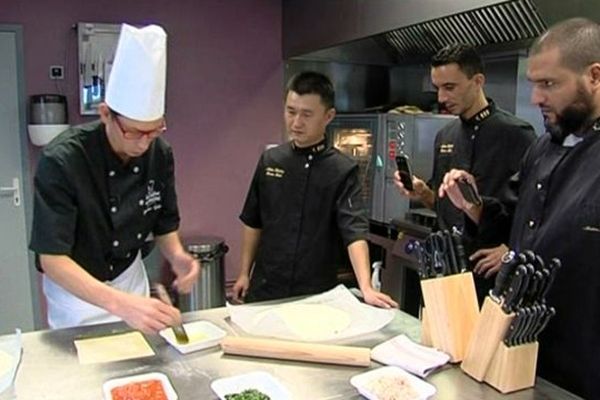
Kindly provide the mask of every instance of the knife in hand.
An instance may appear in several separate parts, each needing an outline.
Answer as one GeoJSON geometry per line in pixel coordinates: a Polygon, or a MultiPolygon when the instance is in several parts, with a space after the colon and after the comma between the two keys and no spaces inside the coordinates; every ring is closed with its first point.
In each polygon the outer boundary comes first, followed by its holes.
{"type": "MultiPolygon", "coordinates": [[[[184,328],[183,324],[173,325],[172,328],[175,337],[178,344],[185,344],[189,343],[189,338],[184,328]]],[[[159,283],[155,283],[153,286],[154,291],[160,300],[169,305],[173,306],[169,295],[163,285],[159,283]]]]}

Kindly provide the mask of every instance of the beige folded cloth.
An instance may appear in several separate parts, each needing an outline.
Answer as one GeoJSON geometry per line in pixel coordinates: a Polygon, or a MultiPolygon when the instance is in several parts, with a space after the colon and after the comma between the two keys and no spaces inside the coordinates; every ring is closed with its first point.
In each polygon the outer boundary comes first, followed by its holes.
{"type": "Polygon", "coordinates": [[[432,348],[418,344],[412,341],[405,335],[401,334],[374,347],[371,351],[371,357],[373,360],[383,364],[397,366],[421,377],[425,377],[434,370],[442,366],[448,362],[450,358],[447,354],[432,348]]]}

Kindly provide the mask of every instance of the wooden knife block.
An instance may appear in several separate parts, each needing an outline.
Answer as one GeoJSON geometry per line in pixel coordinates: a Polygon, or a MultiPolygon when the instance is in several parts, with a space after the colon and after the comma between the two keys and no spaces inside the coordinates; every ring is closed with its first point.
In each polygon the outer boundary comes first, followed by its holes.
{"type": "Polygon", "coordinates": [[[482,382],[499,345],[503,340],[515,315],[514,313],[508,314],[504,313],[500,305],[494,302],[489,296],[485,298],[483,306],[472,335],[463,361],[461,365],[461,369],[476,380],[482,382]]]}
{"type": "Polygon", "coordinates": [[[468,272],[449,276],[422,280],[421,285],[426,312],[427,321],[423,326],[424,330],[430,335],[432,346],[450,354],[450,362],[460,362],[464,357],[470,337],[479,315],[479,308],[472,273],[468,272]]]}
{"type": "Polygon", "coordinates": [[[421,344],[422,344],[426,346],[433,347],[433,343],[432,341],[431,334],[429,326],[429,320],[426,307],[421,308],[421,321],[422,319],[421,328],[421,344]]]}
{"type": "Polygon", "coordinates": [[[539,346],[538,342],[529,343],[517,346],[507,347],[502,341],[497,349],[486,374],[484,380],[493,387],[503,393],[507,393],[535,386],[535,380],[538,350],[539,346]]]}

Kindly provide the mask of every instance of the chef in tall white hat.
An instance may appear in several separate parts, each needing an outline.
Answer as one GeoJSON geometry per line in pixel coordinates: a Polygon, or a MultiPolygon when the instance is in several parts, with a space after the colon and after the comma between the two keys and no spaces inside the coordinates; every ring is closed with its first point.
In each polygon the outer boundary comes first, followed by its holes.
{"type": "Polygon", "coordinates": [[[42,276],[49,326],[56,328],[123,320],[132,327],[151,334],[182,321],[177,309],[149,296],[149,282],[142,259],[151,243],[155,244],[171,266],[175,277],[173,288],[182,293],[189,292],[198,277],[200,265],[182,246],[178,233],[180,221],[175,190],[173,150],[163,138],[166,132],[165,105],[166,73],[166,33],[159,25],[137,28],[123,24],[107,88],[105,102],[98,107],[100,120],[74,127],[61,134],[44,149],[36,172],[34,210],[30,249],[36,253],[36,265],[42,276]]]}

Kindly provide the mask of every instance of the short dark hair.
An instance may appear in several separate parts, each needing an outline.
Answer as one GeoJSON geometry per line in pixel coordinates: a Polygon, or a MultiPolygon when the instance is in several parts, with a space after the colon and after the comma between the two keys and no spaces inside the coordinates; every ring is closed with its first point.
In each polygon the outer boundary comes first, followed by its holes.
{"type": "Polygon", "coordinates": [[[465,44],[451,44],[439,50],[433,57],[431,61],[431,67],[437,67],[454,63],[458,64],[461,71],[469,78],[478,73],[484,73],[484,64],[481,58],[473,46],[465,44]]]}
{"type": "Polygon", "coordinates": [[[535,41],[530,50],[530,55],[534,55],[550,48],[556,47],[560,52],[561,64],[575,72],[580,72],[588,66],[596,62],[600,62],[600,25],[597,23],[585,18],[573,18],[561,22],[551,27],[541,36],[535,41]]]}
{"type": "Polygon", "coordinates": [[[326,75],[312,71],[306,71],[295,75],[289,80],[286,87],[285,96],[291,91],[292,91],[300,95],[315,94],[320,96],[322,104],[328,109],[333,108],[335,101],[335,93],[333,85],[330,79],[326,75]]]}

